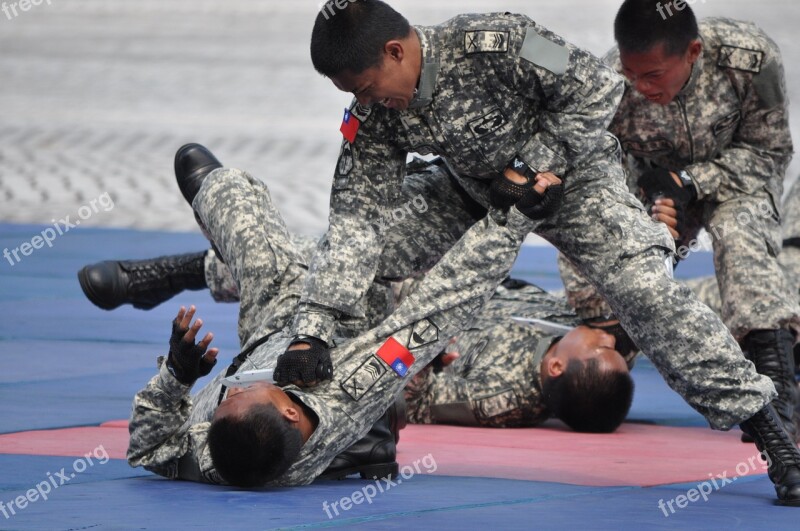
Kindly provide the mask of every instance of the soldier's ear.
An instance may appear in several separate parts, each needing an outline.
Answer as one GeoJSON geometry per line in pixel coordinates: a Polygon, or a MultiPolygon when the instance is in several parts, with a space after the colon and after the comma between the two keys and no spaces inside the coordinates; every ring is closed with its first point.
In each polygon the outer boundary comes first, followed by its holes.
{"type": "Polygon", "coordinates": [[[702,42],[700,39],[696,39],[691,41],[687,49],[686,59],[689,64],[694,64],[700,55],[702,51],[702,42]]]}
{"type": "Polygon", "coordinates": [[[290,422],[295,423],[299,422],[300,418],[299,412],[297,408],[292,406],[285,406],[281,411],[281,415],[290,422]]]}
{"type": "Polygon", "coordinates": [[[396,40],[392,40],[387,42],[384,46],[384,51],[388,58],[395,61],[400,62],[403,60],[404,54],[404,49],[403,45],[400,41],[396,40]]]}
{"type": "Polygon", "coordinates": [[[551,355],[545,362],[545,371],[548,376],[552,378],[560,377],[563,373],[566,367],[564,361],[551,355]]]}

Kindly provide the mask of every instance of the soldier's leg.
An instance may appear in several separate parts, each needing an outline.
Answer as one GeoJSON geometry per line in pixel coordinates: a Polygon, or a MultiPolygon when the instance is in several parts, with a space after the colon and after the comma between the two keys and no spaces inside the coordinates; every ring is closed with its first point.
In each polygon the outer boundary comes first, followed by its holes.
{"type": "Polygon", "coordinates": [[[593,165],[566,177],[564,203],[558,213],[539,227],[537,232],[555,244],[606,299],[635,343],[651,359],[670,386],[707,419],[714,429],[727,429],[751,416],[772,399],[774,391],[770,381],[754,372],[752,365],[742,355],[739,346],[717,316],[693,296],[688,288],[679,285],[670,278],[665,262],[674,245],[665,227],[652,221],[639,203],[626,189],[619,165],[610,161],[597,160],[593,165]]]}
{"type": "Polygon", "coordinates": [[[758,372],[771,377],[779,396],[772,402],[790,435],[796,439],[797,431],[793,417],[797,401],[793,351],[794,333],[799,321],[796,295],[790,288],[777,259],[780,248],[780,227],[769,196],[743,196],[717,205],[709,217],[709,228],[713,238],[715,264],[722,303],[722,319],[739,340],[745,354],[755,365],[758,372]]]}
{"type": "Polygon", "coordinates": [[[442,162],[434,162],[409,166],[412,171],[404,180],[401,199],[390,209],[387,216],[388,224],[383,252],[378,265],[377,276],[388,280],[403,280],[432,268],[475,222],[486,215],[486,210],[471,198],[450,174],[442,162]]]}
{"type": "Polygon", "coordinates": [[[307,269],[306,261],[295,248],[281,216],[275,207],[265,184],[241,170],[222,168],[208,174],[192,205],[229,269],[240,293],[239,330],[240,345],[244,348],[251,341],[289,325],[296,309],[307,269]]]}

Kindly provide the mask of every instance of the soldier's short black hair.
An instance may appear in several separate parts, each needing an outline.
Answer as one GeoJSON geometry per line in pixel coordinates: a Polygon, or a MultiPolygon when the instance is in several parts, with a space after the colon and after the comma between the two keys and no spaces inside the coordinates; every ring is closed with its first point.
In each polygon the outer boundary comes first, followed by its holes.
{"type": "Polygon", "coordinates": [[[357,74],[380,63],[384,46],[388,41],[405,37],[411,32],[411,27],[407,19],[381,0],[329,0],[323,6],[316,19],[312,33],[310,49],[312,62],[316,70],[324,76],[332,77],[347,71],[357,74]]]}
{"type": "Polygon", "coordinates": [[[620,50],[630,53],[642,53],[650,51],[656,45],[663,42],[665,53],[670,56],[682,54],[686,51],[690,43],[699,36],[697,21],[691,7],[683,0],[625,0],[617,13],[614,24],[614,36],[620,50]]]}
{"type": "Polygon", "coordinates": [[[208,434],[208,443],[214,468],[224,480],[234,486],[249,488],[262,486],[269,481],[279,477],[288,470],[299,454],[303,443],[300,431],[281,415],[277,408],[272,403],[253,405],[245,414],[238,416],[229,415],[212,421],[208,434]]]}
{"type": "Polygon", "coordinates": [[[610,433],[617,429],[626,417],[632,403],[634,384],[629,373],[615,370],[603,370],[597,358],[584,361],[571,359],[561,376],[544,379],[542,385],[543,400],[554,416],[565,423],[572,429],[579,432],[610,433]]]}

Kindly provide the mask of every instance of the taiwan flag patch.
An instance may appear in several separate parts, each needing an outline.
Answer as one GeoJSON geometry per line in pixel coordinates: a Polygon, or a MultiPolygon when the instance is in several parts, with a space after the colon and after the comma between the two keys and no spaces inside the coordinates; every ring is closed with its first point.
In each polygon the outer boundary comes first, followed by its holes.
{"type": "Polygon", "coordinates": [[[410,367],[414,363],[415,359],[409,350],[394,339],[390,337],[377,351],[377,356],[387,364],[401,377],[406,375],[410,367]]]}
{"type": "Polygon", "coordinates": [[[352,144],[355,140],[360,124],[359,120],[353,115],[349,109],[345,109],[342,123],[340,129],[340,131],[347,140],[352,144]]]}

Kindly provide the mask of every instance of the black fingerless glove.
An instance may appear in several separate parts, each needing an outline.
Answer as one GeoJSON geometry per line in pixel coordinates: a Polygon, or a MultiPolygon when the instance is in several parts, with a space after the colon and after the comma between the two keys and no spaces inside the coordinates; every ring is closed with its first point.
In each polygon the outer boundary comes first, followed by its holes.
{"type": "Polygon", "coordinates": [[[698,198],[694,185],[682,186],[675,181],[669,170],[661,168],[656,168],[646,172],[639,177],[637,184],[643,192],[646,205],[651,206],[655,200],[662,197],[672,199],[675,205],[677,224],[676,230],[679,234],[678,243],[686,236],[686,213],[688,206],[698,198]]]}
{"type": "Polygon", "coordinates": [[[538,193],[535,189],[530,189],[516,204],[516,208],[523,214],[531,219],[538,220],[547,218],[556,212],[561,205],[563,198],[563,184],[548,186],[543,195],[538,193]]]}
{"type": "Polygon", "coordinates": [[[193,385],[200,377],[208,375],[216,363],[216,359],[210,363],[203,357],[207,349],[183,339],[189,328],[180,328],[179,320],[175,319],[172,324],[172,334],[169,342],[170,348],[166,362],[168,371],[181,383],[187,385],[193,385]]]}
{"type": "Polygon", "coordinates": [[[288,350],[278,358],[273,378],[278,385],[285,385],[299,380],[307,384],[312,382],[332,379],[333,373],[333,367],[328,347],[326,343],[319,339],[311,337],[305,337],[294,341],[294,343],[307,342],[312,346],[305,350],[288,350]]]}
{"type": "MultiPolygon", "coordinates": [[[[630,354],[639,350],[625,330],[624,330],[619,322],[615,324],[597,324],[599,319],[584,320],[584,324],[589,327],[602,330],[614,336],[615,338],[615,350],[620,353],[626,360],[630,354]]],[[[599,318],[603,321],[608,321],[608,318],[599,318]]]]}

